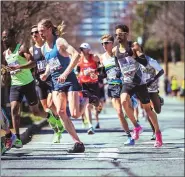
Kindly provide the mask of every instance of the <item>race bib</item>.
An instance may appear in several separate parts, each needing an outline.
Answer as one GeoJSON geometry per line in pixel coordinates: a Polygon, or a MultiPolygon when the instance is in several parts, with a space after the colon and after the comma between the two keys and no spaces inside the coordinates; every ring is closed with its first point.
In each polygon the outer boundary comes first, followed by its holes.
{"type": "Polygon", "coordinates": [[[38,72],[41,72],[45,70],[46,69],[47,61],[45,60],[40,60],[42,61],[37,61],[37,66],[38,72]]]}
{"type": "Polygon", "coordinates": [[[117,72],[115,68],[112,68],[108,70],[107,73],[107,79],[111,80],[116,79],[116,76],[117,72]]]}
{"type": "Polygon", "coordinates": [[[50,71],[52,72],[61,68],[62,68],[62,67],[58,58],[56,56],[55,58],[51,58],[49,61],[50,71]]]}
{"type": "MultiPolygon", "coordinates": [[[[14,61],[14,62],[8,64],[8,66],[11,66],[9,67],[14,66],[19,66],[20,65],[18,61],[14,61]]],[[[18,72],[22,70],[20,69],[16,69],[18,70],[10,71],[11,76],[12,75],[14,75],[18,72]]]]}

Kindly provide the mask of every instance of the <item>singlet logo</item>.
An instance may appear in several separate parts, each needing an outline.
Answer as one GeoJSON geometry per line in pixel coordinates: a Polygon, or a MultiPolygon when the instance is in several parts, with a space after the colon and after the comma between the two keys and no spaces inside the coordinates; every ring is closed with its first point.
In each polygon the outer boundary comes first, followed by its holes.
{"type": "Polygon", "coordinates": [[[38,54],[38,50],[35,50],[34,53],[36,56],[38,54]]]}

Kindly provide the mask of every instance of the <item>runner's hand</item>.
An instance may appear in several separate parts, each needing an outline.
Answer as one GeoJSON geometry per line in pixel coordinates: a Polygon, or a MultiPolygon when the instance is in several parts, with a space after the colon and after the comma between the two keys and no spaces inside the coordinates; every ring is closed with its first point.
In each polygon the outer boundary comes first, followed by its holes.
{"type": "Polygon", "coordinates": [[[45,74],[41,74],[40,77],[41,80],[44,81],[47,79],[47,75],[44,73],[45,74]]]}
{"type": "Polygon", "coordinates": [[[10,71],[12,71],[20,69],[20,65],[16,65],[14,66],[7,66],[6,69],[10,71]]]}
{"type": "Polygon", "coordinates": [[[62,74],[58,77],[58,82],[63,83],[64,83],[67,78],[67,74],[66,76],[64,73],[62,74]]]}

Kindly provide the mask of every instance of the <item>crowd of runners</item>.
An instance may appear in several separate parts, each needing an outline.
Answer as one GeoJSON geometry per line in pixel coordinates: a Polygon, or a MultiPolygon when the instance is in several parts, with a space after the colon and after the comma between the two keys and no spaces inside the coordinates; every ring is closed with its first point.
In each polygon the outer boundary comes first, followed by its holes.
{"type": "Polygon", "coordinates": [[[85,151],[84,143],[80,139],[71,120],[79,118],[84,126],[88,126],[87,134],[94,134],[96,129],[100,128],[99,115],[104,106],[105,100],[105,96],[104,81],[106,80],[108,95],[112,102],[112,105],[115,109],[123,130],[127,134],[127,138],[123,144],[133,146],[138,139],[143,130],[142,126],[139,124],[138,115],[138,106],[144,112],[150,124],[153,131],[153,135],[151,140],[155,140],[154,147],[162,147],[162,136],[158,122],[157,116],[161,111],[161,107],[164,103],[163,99],[159,96],[158,85],[158,79],[164,72],[157,61],[146,55],[140,45],[136,42],[128,40],[129,28],[125,25],[116,25],[114,35],[106,34],[101,37],[101,44],[106,53],[100,54],[92,54],[91,47],[88,43],[82,43],[79,47],[79,52],[62,37],[63,31],[63,26],[57,27],[48,19],[43,19],[38,23],[30,28],[30,32],[34,45],[26,47],[25,43],[20,43],[16,41],[14,29],[5,29],[2,33],[2,40],[5,51],[3,51],[3,61],[4,65],[1,66],[1,80],[8,72],[11,77],[10,97],[11,115],[14,132],[11,132],[9,124],[4,108],[1,105],[1,126],[5,133],[5,142],[1,144],[1,154],[13,147],[18,148],[23,147],[19,131],[20,125],[20,108],[23,98],[25,97],[29,106],[30,110],[34,115],[46,118],[54,133],[53,143],[60,143],[62,133],[66,130],[71,136],[75,146],[68,150],[69,153],[81,153],[85,151]],[[134,130],[131,133],[126,117],[130,119],[134,130]],[[92,114],[95,113],[96,121],[95,128],[92,123],[92,114]],[[113,44],[116,39],[119,45],[113,44]],[[38,108],[41,103],[43,109],[38,108]]]}

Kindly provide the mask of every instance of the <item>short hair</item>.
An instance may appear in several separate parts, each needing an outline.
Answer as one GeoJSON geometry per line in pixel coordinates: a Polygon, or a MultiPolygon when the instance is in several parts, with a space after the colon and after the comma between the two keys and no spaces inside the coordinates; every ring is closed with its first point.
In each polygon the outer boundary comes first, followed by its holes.
{"type": "Polygon", "coordinates": [[[38,27],[37,25],[33,25],[31,28],[31,29],[35,28],[39,28],[38,27]]]}
{"type": "Polygon", "coordinates": [[[10,36],[15,37],[16,33],[16,31],[12,28],[7,29],[3,30],[3,32],[6,31],[8,36],[10,36]]]}
{"type": "Polygon", "coordinates": [[[109,34],[106,34],[102,36],[101,39],[102,40],[106,38],[107,39],[113,42],[114,42],[114,37],[113,36],[109,34]]]}
{"type": "Polygon", "coordinates": [[[115,28],[115,30],[120,29],[124,32],[129,33],[129,29],[128,26],[119,24],[119,26],[118,24],[115,28]]]}

